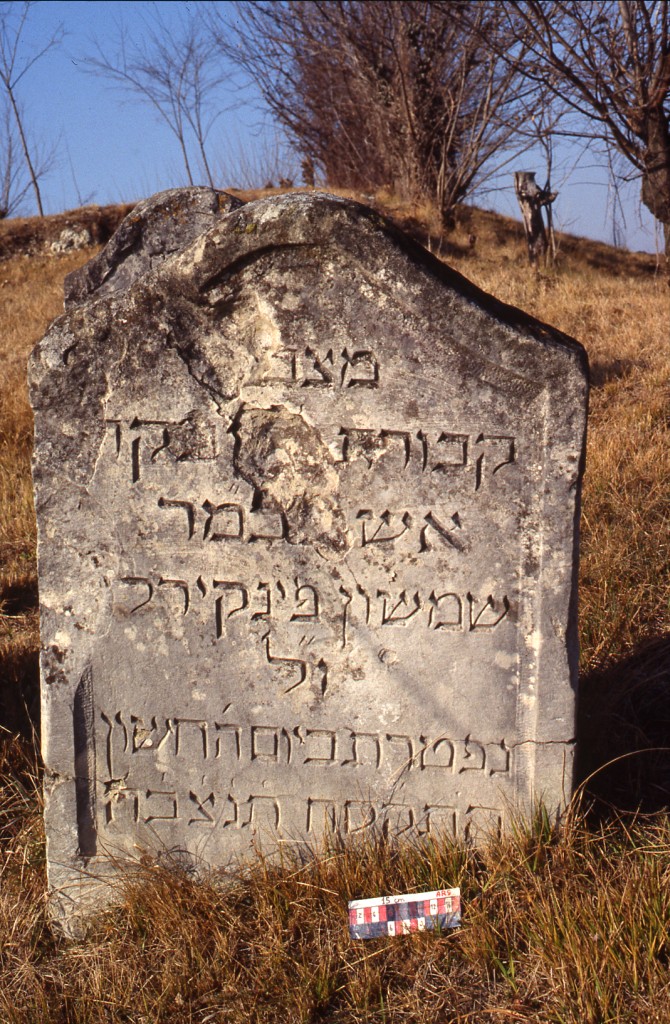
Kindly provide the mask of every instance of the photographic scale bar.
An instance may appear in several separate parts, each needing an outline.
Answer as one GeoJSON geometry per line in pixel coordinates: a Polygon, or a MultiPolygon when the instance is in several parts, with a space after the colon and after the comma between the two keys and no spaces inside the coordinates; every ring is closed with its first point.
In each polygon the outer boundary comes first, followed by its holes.
{"type": "Polygon", "coordinates": [[[460,888],[451,888],[422,893],[380,897],[350,901],[348,905],[349,915],[349,931],[352,939],[365,939],[447,929],[460,926],[461,920],[460,888]]]}

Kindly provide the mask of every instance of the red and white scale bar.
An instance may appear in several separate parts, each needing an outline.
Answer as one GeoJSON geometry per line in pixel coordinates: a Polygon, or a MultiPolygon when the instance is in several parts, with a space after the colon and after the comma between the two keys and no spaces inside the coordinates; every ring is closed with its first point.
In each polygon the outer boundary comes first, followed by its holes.
{"type": "Polygon", "coordinates": [[[460,888],[453,888],[420,893],[380,897],[350,901],[348,905],[349,913],[349,928],[351,937],[357,939],[377,938],[386,935],[392,936],[427,930],[442,930],[460,925],[461,917],[460,888]]]}

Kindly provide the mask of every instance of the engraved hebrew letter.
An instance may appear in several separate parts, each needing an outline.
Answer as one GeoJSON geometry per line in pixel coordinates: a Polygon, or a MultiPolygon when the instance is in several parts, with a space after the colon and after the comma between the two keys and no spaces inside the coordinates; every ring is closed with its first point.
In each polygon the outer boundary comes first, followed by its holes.
{"type": "Polygon", "coordinates": [[[482,485],[489,461],[493,464],[488,475],[491,479],[500,469],[515,462],[516,455],[515,448],[515,437],[509,436],[480,434],[476,440],[476,444],[489,446],[476,458],[475,490],[479,490],[482,485]]]}
{"type": "Polygon", "coordinates": [[[410,830],[415,827],[416,821],[414,808],[408,805],[389,803],[382,806],[383,822],[383,834],[387,836],[391,835],[396,836],[400,835],[410,830]]]}
{"type": "Polygon", "coordinates": [[[122,438],[122,421],[117,419],[105,419],[104,422],[106,427],[112,428],[113,434],[113,439],[116,459],[118,460],[120,455],[122,438]]]}
{"type": "Polygon", "coordinates": [[[459,770],[459,774],[469,771],[479,771],[484,772],[486,767],[486,751],[484,746],[479,742],[473,739],[468,735],[465,740],[463,759],[463,763],[459,770]]]}
{"type": "Polygon", "coordinates": [[[129,614],[133,614],[152,601],[154,590],[153,585],[148,577],[120,577],[119,582],[132,586],[145,586],[147,589],[147,595],[145,599],[141,601],[130,610],[129,614]]]}
{"type": "Polygon", "coordinates": [[[307,803],[307,821],[306,832],[320,832],[324,829],[335,831],[337,827],[337,813],[335,804],[332,800],[313,798],[309,797],[307,803]]]}
{"type": "Polygon", "coordinates": [[[444,593],[438,596],[432,591],[428,601],[433,606],[430,610],[428,624],[430,628],[437,630],[460,630],[463,624],[463,611],[461,598],[455,593],[444,593]],[[444,601],[449,611],[440,611],[440,605],[444,601]]]}
{"type": "Polygon", "coordinates": [[[504,814],[500,808],[478,805],[471,805],[467,808],[464,826],[465,841],[471,842],[485,836],[493,835],[500,836],[503,828],[504,814]]]}
{"type": "Polygon", "coordinates": [[[225,631],[225,621],[242,612],[249,606],[249,597],[247,588],[240,581],[233,581],[213,580],[213,588],[222,590],[226,592],[239,592],[240,596],[240,604],[227,611],[225,607],[225,593],[217,597],[215,603],[215,610],[216,632],[217,639],[221,638],[225,631]]]}
{"type": "Polygon", "coordinates": [[[234,503],[223,503],[215,505],[208,500],[203,503],[202,507],[207,514],[207,519],[204,526],[203,539],[215,542],[226,540],[242,540],[244,529],[244,511],[241,505],[234,503]],[[213,528],[214,519],[218,517],[217,530],[213,528]]]}
{"type": "Polygon", "coordinates": [[[186,514],[187,519],[188,537],[189,541],[193,537],[195,525],[195,508],[193,504],[187,501],[167,499],[161,496],[158,500],[158,507],[165,509],[182,509],[186,514]]]}
{"type": "Polygon", "coordinates": [[[428,436],[423,430],[418,430],[416,437],[421,442],[422,450],[422,471],[426,471],[428,460],[428,455],[429,445],[428,436]]]}
{"type": "Polygon", "coordinates": [[[195,738],[195,751],[206,760],[208,756],[208,750],[207,721],[180,718],[173,721],[176,727],[176,739],[175,752],[176,756],[187,754],[188,748],[195,738]]]}
{"type": "Polygon", "coordinates": [[[173,821],[179,818],[177,794],[173,791],[146,790],[143,802],[145,812],[150,811],[144,817],[145,823],[164,821],[173,821]]]}
{"type": "Polygon", "coordinates": [[[154,420],[142,420],[136,417],[129,424],[131,430],[141,432],[131,441],[132,483],[136,483],[140,477],[142,460],[141,455],[143,440],[150,446],[154,445],[150,455],[150,461],[154,462],[158,454],[169,445],[169,436],[167,428],[172,421],[154,420]],[[155,446],[155,438],[157,434],[160,438],[159,444],[155,446]],[[153,434],[154,441],[151,440],[153,434]]]}
{"type": "Polygon", "coordinates": [[[190,818],[188,822],[189,826],[194,825],[203,825],[207,827],[213,827],[216,822],[211,812],[214,808],[215,802],[215,797],[213,791],[204,799],[199,797],[195,792],[189,791],[189,798],[195,805],[197,810],[198,816],[194,818],[190,818]],[[205,806],[209,805],[210,810],[205,806]]]}
{"type": "Polygon", "coordinates": [[[141,751],[160,751],[174,734],[174,724],[172,719],[164,719],[165,724],[163,734],[159,735],[158,726],[156,717],[152,717],[149,721],[149,726],[145,725],[144,719],[131,714],[130,718],[132,727],[131,753],[135,754],[141,751]]]}
{"type": "Polygon", "coordinates": [[[446,473],[450,469],[464,468],[468,460],[468,446],[469,436],[465,434],[455,434],[442,432],[439,437],[437,443],[445,446],[446,452],[440,451],[440,455],[444,456],[444,460],[431,465],[432,472],[446,473]]]}
{"type": "Polygon", "coordinates": [[[288,521],[285,514],[282,510],[273,511],[269,510],[265,511],[260,508],[253,508],[250,520],[250,526],[254,526],[254,530],[249,532],[248,543],[252,543],[261,540],[275,541],[276,540],[288,540],[288,521]]]}
{"type": "Polygon", "coordinates": [[[286,347],[280,349],[275,352],[270,353],[269,358],[279,363],[276,376],[269,376],[265,379],[264,383],[296,383],[297,379],[297,349],[286,347]]]}
{"type": "Polygon", "coordinates": [[[382,750],[380,737],[377,733],[355,732],[351,731],[352,749],[352,756],[341,763],[345,766],[350,766],[357,767],[365,765],[371,765],[376,768],[381,767],[382,757],[382,750]],[[370,746],[374,747],[374,752],[370,758],[370,746]],[[365,753],[365,746],[368,747],[366,760],[365,753]]]}
{"type": "Polygon", "coordinates": [[[344,362],[341,374],[341,382],[343,387],[379,388],[380,371],[379,364],[373,352],[369,350],[357,350],[350,355],[346,347],[341,354],[344,362]]]}
{"type": "Polygon", "coordinates": [[[321,674],[319,685],[319,688],[322,696],[325,695],[328,685],[328,666],[324,659],[320,659],[316,667],[321,674]]]}
{"type": "Polygon", "coordinates": [[[453,770],[454,764],[454,745],[452,741],[445,737],[439,737],[433,741],[421,735],[420,742],[424,745],[421,753],[420,766],[421,770],[428,769],[444,769],[453,770]]]}
{"type": "Polygon", "coordinates": [[[247,802],[250,808],[249,815],[249,819],[242,827],[247,827],[253,825],[257,827],[265,825],[279,831],[281,824],[281,806],[279,801],[276,797],[261,795],[250,795],[247,802]]]}
{"type": "Polygon", "coordinates": [[[347,638],[348,614],[348,610],[353,598],[352,592],[342,586],[338,589],[344,599],[343,603],[342,618],[342,640],[341,644],[342,648],[346,648],[347,638]]]}
{"type": "Polygon", "coordinates": [[[488,770],[488,774],[491,776],[498,774],[509,774],[511,767],[511,758],[512,750],[508,748],[504,739],[500,743],[492,744],[488,744],[486,748],[486,763],[488,770]]]}
{"type": "Polygon", "coordinates": [[[365,603],[365,621],[368,625],[370,621],[371,611],[371,600],[368,594],[360,584],[357,584],[356,590],[359,595],[364,599],[365,603]]]}
{"type": "Polygon", "coordinates": [[[186,615],[190,606],[189,588],[187,582],[183,580],[163,578],[161,577],[158,582],[158,587],[167,587],[179,589],[181,591],[183,602],[183,608],[182,615],[186,615]]]}
{"type": "Polygon", "coordinates": [[[358,456],[363,455],[370,468],[373,460],[370,453],[375,447],[374,441],[378,436],[377,431],[373,429],[357,428],[347,428],[341,427],[338,435],[343,437],[341,462],[351,462],[358,456]]]}
{"type": "Polygon", "coordinates": [[[399,777],[403,772],[412,769],[414,762],[414,747],[412,739],[408,736],[403,734],[386,734],[385,738],[388,745],[391,745],[390,757],[387,750],[387,757],[390,761],[396,755],[399,760],[399,765],[396,771],[396,776],[399,777]]]}
{"type": "MultiPolygon", "coordinates": [[[[281,731],[281,737],[285,740],[286,746],[286,761],[285,763],[290,765],[292,762],[292,755],[293,743],[292,734],[284,726],[281,731]]],[[[281,757],[281,747],[280,749],[280,759],[281,757]]]]}
{"type": "Polygon", "coordinates": [[[337,756],[337,735],[335,731],[323,729],[307,729],[305,733],[305,744],[310,743],[311,756],[305,756],[303,763],[331,765],[335,763],[337,756]],[[319,756],[313,756],[318,753],[319,756]]]}
{"type": "Polygon", "coordinates": [[[298,611],[291,615],[290,621],[313,621],[319,619],[319,604],[317,591],[313,586],[304,584],[300,585],[297,577],[294,581],[296,586],[295,595],[298,611]]]}
{"type": "Polygon", "coordinates": [[[424,827],[418,831],[423,834],[452,837],[457,836],[458,811],[449,805],[427,804],[423,807],[424,815],[424,827]]]}
{"type": "Polygon", "coordinates": [[[408,466],[411,456],[411,434],[407,431],[382,429],[380,435],[387,448],[390,447],[391,440],[396,439],[400,441],[404,461],[403,464],[403,469],[408,466]]]}
{"type": "Polygon", "coordinates": [[[378,517],[379,523],[374,531],[366,527],[366,522],[374,519],[372,511],[364,509],[357,512],[357,519],[362,520],[362,546],[377,543],[392,543],[403,535],[412,526],[412,516],[406,511],[401,518],[399,513],[393,513],[387,510],[378,517]],[[399,530],[397,526],[391,526],[392,520],[400,519],[402,526],[399,530]],[[388,532],[393,529],[397,529],[396,533],[388,532]]]}
{"type": "Polygon", "coordinates": [[[139,433],[131,443],[132,480],[133,484],[139,480],[142,460],[141,456],[143,443],[150,447],[149,460],[154,463],[159,453],[167,448],[169,444],[169,436],[168,427],[174,422],[163,420],[143,420],[136,417],[129,424],[130,429],[139,433]]]}
{"type": "Polygon", "coordinates": [[[292,671],[298,671],[298,679],[284,691],[287,694],[305,682],[307,675],[307,663],[300,659],[291,658],[276,656],[272,655],[270,649],[270,631],[262,637],[266,645],[266,655],[268,663],[272,665],[286,665],[290,667],[292,671]]]}
{"type": "Polygon", "coordinates": [[[506,595],[502,599],[502,611],[496,611],[496,602],[490,594],[481,608],[476,613],[476,599],[468,592],[467,597],[470,608],[470,631],[485,629],[493,629],[508,615],[510,608],[510,603],[506,595]]]}
{"type": "Polygon", "coordinates": [[[280,732],[278,727],[254,726],[251,729],[251,761],[260,760],[277,763],[279,762],[279,736],[280,732]]]}
{"type": "Polygon", "coordinates": [[[224,819],[223,814],[219,820],[222,827],[225,828],[231,828],[240,829],[240,815],[238,802],[229,794],[227,798],[227,803],[232,805],[232,809],[233,817],[224,819]]]}
{"type": "MultiPolygon", "coordinates": [[[[114,778],[117,773],[117,762],[125,759],[120,756],[128,750],[128,731],[125,726],[121,724],[121,712],[118,716],[119,729],[117,729],[117,718],[112,718],[100,711],[100,717],[107,726],[107,738],[104,742],[104,751],[107,755],[107,770],[110,778],[114,778]],[[119,745],[122,750],[118,751],[119,745]]],[[[119,764],[118,772],[120,776],[123,770],[119,764]]]]}
{"type": "Polygon", "coordinates": [[[331,348],[322,360],[314,350],[310,347],[305,347],[305,355],[310,366],[310,371],[313,370],[319,375],[316,377],[311,377],[305,376],[300,387],[316,387],[325,388],[333,386],[333,374],[332,370],[333,362],[333,352],[331,348]],[[324,365],[330,362],[331,370],[324,365]]]}
{"type": "Polygon", "coordinates": [[[140,453],[141,437],[135,437],[131,443],[131,479],[133,484],[139,481],[140,475],[140,453]]]}
{"type": "Polygon", "coordinates": [[[223,736],[216,736],[215,753],[215,757],[219,759],[222,755],[222,747],[224,736],[232,736],[234,743],[233,748],[236,760],[239,761],[241,757],[241,736],[242,730],[240,726],[227,723],[222,724],[215,722],[215,729],[217,733],[223,733],[223,736]]]}
{"type": "Polygon", "coordinates": [[[217,457],[218,453],[217,433],[216,426],[207,420],[205,415],[193,410],[183,419],[175,423],[171,423],[168,433],[167,454],[178,463],[189,462],[210,461],[217,457]]]}
{"type": "Polygon", "coordinates": [[[409,620],[421,610],[422,604],[420,596],[417,591],[411,599],[413,607],[409,604],[406,591],[402,591],[397,602],[390,609],[391,601],[390,596],[386,591],[378,590],[377,597],[383,597],[382,625],[388,625],[405,626],[409,620]]]}
{"type": "Polygon", "coordinates": [[[127,755],[129,750],[129,732],[119,711],[113,718],[101,711],[101,717],[107,726],[106,750],[107,760],[107,768],[110,779],[120,778],[128,774],[130,769],[127,755]]]}
{"type": "Polygon", "coordinates": [[[134,825],[140,821],[139,802],[139,791],[127,787],[124,777],[105,781],[105,795],[108,799],[105,805],[105,821],[107,825],[111,824],[125,817],[129,818],[134,825]]]}
{"type": "MultiPolygon", "coordinates": [[[[150,461],[155,462],[159,454],[163,451],[169,451],[170,435],[166,424],[160,432],[160,442],[152,451],[150,455],[150,461]]],[[[155,425],[162,425],[163,421],[157,421],[155,425]]]]}
{"type": "Polygon", "coordinates": [[[261,606],[262,610],[254,612],[251,617],[252,621],[256,621],[269,618],[271,614],[271,592],[269,583],[260,582],[257,587],[257,591],[261,591],[259,596],[265,602],[261,606]]]}
{"type": "MultiPolygon", "coordinates": [[[[420,552],[432,550],[432,546],[428,538],[428,530],[431,529],[440,537],[443,542],[459,551],[464,552],[468,550],[469,545],[457,535],[455,531],[444,526],[431,511],[423,518],[427,525],[422,528],[420,535],[420,552]]],[[[451,516],[451,521],[459,531],[462,528],[458,512],[451,516]]]]}
{"type": "Polygon", "coordinates": [[[348,835],[360,832],[372,827],[377,818],[377,809],[372,805],[363,801],[353,801],[349,800],[345,802],[345,831],[348,835]]]}

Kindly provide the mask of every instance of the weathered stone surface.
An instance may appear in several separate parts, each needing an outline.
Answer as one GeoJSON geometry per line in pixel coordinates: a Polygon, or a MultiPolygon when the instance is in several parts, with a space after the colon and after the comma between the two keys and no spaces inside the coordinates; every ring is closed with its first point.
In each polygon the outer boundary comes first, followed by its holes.
{"type": "Polygon", "coordinates": [[[144,849],[175,851],[195,862],[224,865],[258,845],[313,842],[333,826],[354,837],[372,826],[405,836],[444,832],[473,835],[541,796],[555,814],[570,792],[576,674],[576,551],[587,392],[585,355],[580,345],[485,295],[363,207],[328,196],[292,195],[251,203],[223,218],[187,249],[119,293],[77,307],[55,322],[33,355],[31,371],[36,438],[34,473],[39,532],[44,750],[49,871],[64,916],[109,864],[144,849]]]}
{"type": "Polygon", "coordinates": [[[83,249],[92,244],[91,234],[87,228],[78,229],[67,227],[61,233],[58,239],[53,242],[50,247],[51,251],[55,254],[60,254],[75,250],[83,249]]]}
{"type": "MultiPolygon", "coordinates": [[[[66,277],[64,287],[65,305],[67,309],[94,296],[99,297],[127,289],[134,280],[187,246],[217,222],[222,216],[243,205],[241,201],[232,195],[205,187],[191,187],[163,191],[141,202],[127,215],[105,247],[95,259],[66,277]]],[[[59,251],[64,251],[63,240],[66,232],[62,233],[60,241],[51,246],[61,245],[59,251]]],[[[66,248],[72,248],[74,244],[68,236],[66,248]]]]}

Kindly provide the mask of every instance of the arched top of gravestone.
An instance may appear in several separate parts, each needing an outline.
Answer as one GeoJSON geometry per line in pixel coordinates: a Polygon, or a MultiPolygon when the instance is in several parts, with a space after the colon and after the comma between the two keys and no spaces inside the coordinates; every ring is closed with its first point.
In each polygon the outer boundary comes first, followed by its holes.
{"type": "MultiPolygon", "coordinates": [[[[428,252],[378,212],[359,203],[325,193],[291,193],[246,203],[211,229],[163,269],[162,281],[194,301],[225,310],[227,301],[237,302],[236,290],[254,265],[270,275],[262,288],[271,287],[272,275],[301,280],[302,302],[313,288],[309,303],[336,318],[340,308],[357,300],[361,317],[374,317],[374,307],[405,309],[406,315],[427,316],[436,323],[435,339],[445,334],[445,317],[450,322],[446,334],[473,371],[480,355],[522,375],[543,381],[566,368],[559,351],[573,364],[580,381],[587,375],[587,358],[583,347],[572,338],[488,294],[428,252]],[[526,342],[531,337],[541,343],[533,358],[526,342]],[[497,323],[502,331],[483,330],[482,314],[487,324],[497,323]],[[360,277],[369,281],[362,291],[352,282],[360,277]],[[543,359],[549,349],[555,352],[558,362],[543,359]],[[520,347],[513,340],[521,334],[526,340],[520,347]],[[354,276],[349,288],[348,266],[354,276]]],[[[443,357],[435,347],[429,361],[439,363],[443,357]]],[[[425,338],[426,356],[431,351],[431,339],[425,338]]]]}
{"type": "Polygon", "coordinates": [[[162,191],[137,204],[125,218],[102,251],[86,265],[66,276],[64,287],[65,309],[85,301],[125,290],[138,277],[157,266],[164,260],[185,248],[223,216],[242,205],[242,201],[227,193],[206,187],[190,187],[162,191]]]}

